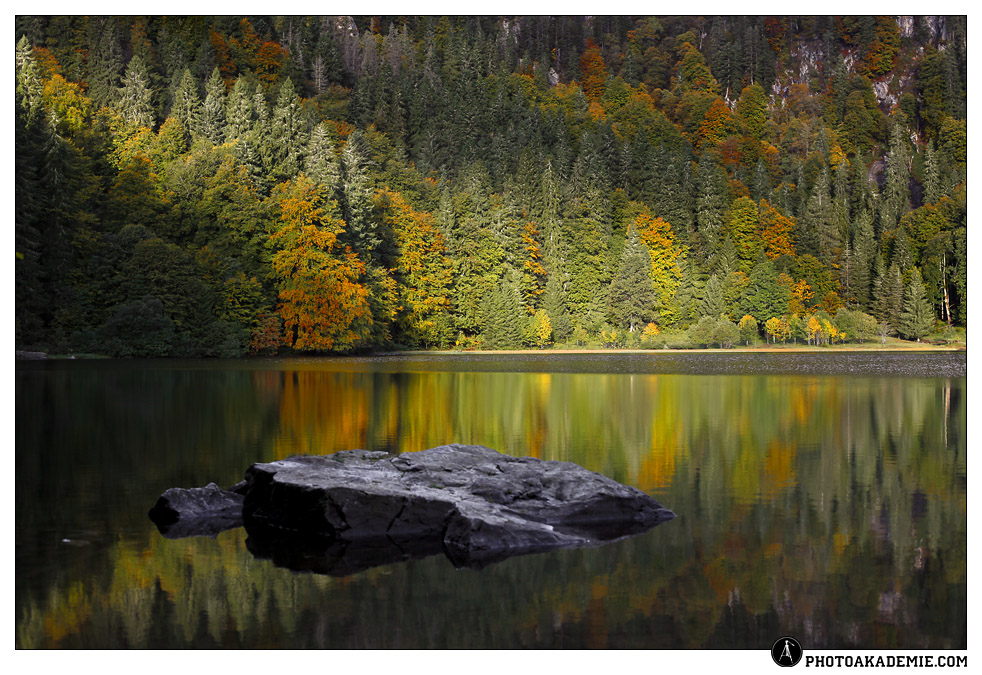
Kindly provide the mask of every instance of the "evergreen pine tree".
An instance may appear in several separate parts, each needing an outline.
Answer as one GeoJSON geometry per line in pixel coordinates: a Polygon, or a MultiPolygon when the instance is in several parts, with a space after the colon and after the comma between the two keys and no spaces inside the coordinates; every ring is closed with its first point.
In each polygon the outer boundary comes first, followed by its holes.
{"type": "Polygon", "coordinates": [[[799,254],[811,253],[830,266],[837,264],[842,252],[842,242],[839,229],[834,217],[828,170],[824,167],[807,202],[805,217],[798,219],[801,226],[796,241],[799,245],[799,254]]]}
{"type": "Polygon", "coordinates": [[[933,309],[927,298],[921,278],[920,271],[915,268],[907,285],[904,290],[903,299],[903,309],[899,316],[898,332],[907,339],[916,339],[919,343],[921,338],[929,333],[934,324],[935,318],[933,309]]]}
{"type": "Polygon", "coordinates": [[[116,101],[116,106],[126,121],[140,127],[154,128],[155,120],[152,101],[152,92],[149,85],[149,78],[146,66],[140,56],[134,56],[127,66],[116,101]]]}
{"type": "Polygon", "coordinates": [[[563,288],[563,280],[564,274],[560,268],[549,272],[546,282],[542,300],[542,306],[550,318],[554,337],[556,342],[566,343],[572,335],[573,327],[566,305],[563,288]]]}
{"type": "Polygon", "coordinates": [[[269,143],[270,153],[270,174],[274,181],[278,182],[292,178],[299,171],[303,164],[303,156],[309,137],[305,119],[291,79],[288,77],[281,85],[277,102],[272,114],[269,143]]]}
{"type": "Polygon", "coordinates": [[[201,102],[197,87],[197,83],[189,68],[185,68],[176,93],[170,115],[183,123],[185,129],[193,136],[200,135],[201,131],[200,123],[201,115],[201,102]]]}
{"type": "Polygon", "coordinates": [[[40,125],[46,117],[43,99],[43,85],[32,47],[25,36],[17,42],[15,53],[15,99],[18,114],[24,121],[26,125],[32,127],[40,125]]]}
{"type": "Polygon", "coordinates": [[[199,122],[199,133],[213,144],[220,144],[224,138],[225,128],[226,89],[219,70],[216,66],[212,72],[206,84],[205,91],[205,98],[199,122]]]}
{"type": "Polygon", "coordinates": [[[42,182],[39,177],[40,154],[39,149],[47,123],[47,117],[42,103],[40,78],[32,49],[26,37],[22,37],[16,47],[15,128],[15,170],[14,174],[15,194],[14,225],[16,261],[15,267],[15,337],[17,345],[35,344],[41,334],[45,301],[41,266],[43,217],[42,213],[46,201],[42,182]]]}
{"type": "Polygon", "coordinates": [[[365,257],[362,259],[369,259],[380,242],[371,214],[373,189],[369,169],[367,144],[362,133],[356,130],[349,136],[341,155],[341,203],[344,219],[348,226],[346,231],[342,236],[342,240],[365,257]]]}
{"type": "Polygon", "coordinates": [[[253,113],[253,99],[250,86],[244,75],[236,80],[226,100],[224,136],[226,141],[233,141],[237,139],[245,139],[251,130],[253,113]]]}
{"type": "Polygon", "coordinates": [[[314,53],[310,63],[310,78],[315,90],[319,94],[325,93],[330,85],[341,83],[344,75],[344,65],[336,42],[331,34],[326,31],[322,31],[314,49],[314,53]]]}
{"type": "Polygon", "coordinates": [[[89,86],[89,95],[96,109],[114,104],[121,81],[121,75],[124,69],[121,40],[117,19],[113,16],[96,16],[89,19],[89,42],[86,80],[89,86]]]}
{"type": "Polygon", "coordinates": [[[632,333],[655,319],[657,302],[651,278],[651,262],[649,252],[641,242],[637,232],[632,230],[626,242],[622,253],[618,270],[611,284],[608,296],[609,304],[609,316],[612,323],[632,333]]]}
{"type": "Polygon", "coordinates": [[[913,259],[911,250],[910,241],[905,228],[901,227],[897,229],[894,239],[892,249],[891,263],[897,265],[902,273],[905,272],[913,266],[913,259]]]}
{"type": "Polygon", "coordinates": [[[256,182],[261,193],[268,194],[274,183],[271,177],[274,151],[271,134],[271,119],[269,107],[264,93],[261,87],[257,87],[252,96],[251,106],[253,113],[248,130],[245,137],[253,154],[255,170],[250,172],[256,182]]]}
{"type": "Polygon", "coordinates": [[[703,315],[717,317],[728,312],[728,304],[724,284],[720,277],[716,274],[712,274],[707,281],[704,289],[700,314],[703,315]]]}
{"type": "Polygon", "coordinates": [[[944,194],[938,157],[932,143],[928,143],[925,150],[923,189],[924,187],[923,200],[923,204],[932,204],[937,202],[944,194]]]}
{"type": "Polygon", "coordinates": [[[853,240],[853,257],[849,284],[851,288],[857,307],[864,312],[869,312],[871,308],[873,268],[877,254],[877,245],[873,234],[872,219],[868,211],[864,209],[859,215],[855,224],[856,231],[853,240]]]}
{"type": "Polygon", "coordinates": [[[704,153],[700,160],[697,184],[696,213],[697,238],[696,249],[699,258],[704,262],[715,255],[722,242],[722,234],[728,203],[728,191],[725,173],[712,158],[711,153],[704,153]]]}
{"type": "Polygon", "coordinates": [[[892,126],[889,150],[886,163],[886,183],[881,197],[882,203],[880,214],[880,225],[881,231],[889,231],[895,228],[902,215],[908,211],[910,194],[909,187],[909,164],[911,155],[909,147],[909,141],[899,121],[892,126]]]}
{"type": "Polygon", "coordinates": [[[678,323],[684,326],[698,320],[705,293],[705,286],[702,273],[698,266],[684,255],[679,261],[679,266],[681,273],[680,285],[676,292],[676,306],[679,312],[678,323]]]}
{"type": "Polygon", "coordinates": [[[876,281],[876,297],[874,301],[874,310],[876,318],[889,324],[895,331],[898,327],[900,314],[903,309],[904,286],[899,267],[893,263],[876,281]]]}
{"type": "Polygon", "coordinates": [[[340,160],[335,152],[334,145],[331,139],[327,122],[322,122],[312,131],[305,155],[305,172],[308,177],[325,189],[327,195],[333,195],[340,186],[341,178],[341,171],[340,160]]]}

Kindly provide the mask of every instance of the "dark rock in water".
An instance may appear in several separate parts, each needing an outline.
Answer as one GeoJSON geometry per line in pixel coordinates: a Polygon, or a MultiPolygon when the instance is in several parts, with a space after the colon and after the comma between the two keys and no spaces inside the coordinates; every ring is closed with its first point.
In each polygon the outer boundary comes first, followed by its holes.
{"type": "Polygon", "coordinates": [[[148,514],[163,535],[169,538],[181,538],[191,536],[215,536],[223,531],[243,525],[242,512],[244,496],[234,492],[223,490],[212,482],[200,488],[172,488],[165,491],[148,514]]]}
{"type": "Polygon", "coordinates": [[[646,530],[675,516],[647,494],[571,463],[512,457],[481,446],[448,445],[393,457],[383,452],[348,451],[326,456],[302,456],[253,466],[248,470],[244,514],[247,530],[259,541],[271,531],[294,534],[294,542],[308,534],[319,535],[344,544],[343,550],[368,548],[378,554],[380,539],[393,543],[395,556],[410,555],[404,542],[412,542],[423,550],[432,550],[436,541],[457,566],[479,567],[512,555],[565,547],[591,546],[646,530]]]}
{"type": "Polygon", "coordinates": [[[309,533],[303,534],[285,530],[272,530],[247,524],[248,537],[245,542],[247,549],[257,558],[271,560],[275,565],[297,571],[310,572],[340,577],[358,573],[374,567],[424,558],[445,552],[443,541],[439,537],[409,538],[376,537],[353,541],[309,533]]]}
{"type": "Polygon", "coordinates": [[[586,547],[637,534],[676,516],[648,495],[572,463],[512,457],[482,446],[449,445],[397,456],[355,449],[324,456],[299,456],[249,467],[245,480],[226,492],[215,486],[165,492],[150,514],[166,537],[216,533],[243,522],[249,535],[245,544],[257,557],[271,559],[276,565],[341,576],[379,565],[444,552],[457,567],[480,567],[514,555],[567,547],[586,547]]]}

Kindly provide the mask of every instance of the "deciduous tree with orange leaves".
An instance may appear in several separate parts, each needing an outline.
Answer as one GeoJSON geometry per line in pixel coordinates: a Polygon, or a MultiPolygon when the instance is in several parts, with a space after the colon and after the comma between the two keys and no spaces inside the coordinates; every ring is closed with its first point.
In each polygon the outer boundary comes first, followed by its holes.
{"type": "Polygon", "coordinates": [[[795,250],[792,240],[792,233],[795,225],[794,220],[784,215],[770,204],[766,199],[762,199],[759,204],[759,226],[764,247],[764,253],[771,259],[775,259],[783,255],[795,256],[795,250]]]}
{"type": "Polygon", "coordinates": [[[318,186],[301,174],[297,178],[278,185],[274,193],[280,212],[280,227],[270,237],[276,251],[272,260],[275,275],[279,280],[279,305],[277,310],[283,320],[286,344],[301,351],[343,351],[355,347],[367,338],[372,322],[368,301],[368,291],[359,281],[366,267],[350,249],[341,250],[337,237],[344,230],[345,224],[340,218],[337,202],[326,199],[318,186]]]}
{"type": "Polygon", "coordinates": [[[676,243],[671,224],[660,217],[653,216],[645,209],[634,219],[633,226],[637,230],[641,240],[650,253],[651,265],[650,274],[658,304],[658,308],[662,323],[669,324],[677,319],[678,309],[675,297],[682,280],[682,273],[678,262],[686,256],[687,251],[684,247],[676,243]]]}
{"type": "Polygon", "coordinates": [[[580,67],[582,74],[582,88],[587,98],[591,103],[599,101],[604,92],[604,88],[607,78],[607,73],[600,47],[594,43],[592,39],[588,39],[586,49],[580,58],[580,67]]]}

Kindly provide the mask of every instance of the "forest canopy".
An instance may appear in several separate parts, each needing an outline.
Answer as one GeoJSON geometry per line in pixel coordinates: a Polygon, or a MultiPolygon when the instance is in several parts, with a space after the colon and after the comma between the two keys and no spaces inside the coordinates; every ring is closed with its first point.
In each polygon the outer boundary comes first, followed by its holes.
{"type": "Polygon", "coordinates": [[[936,326],[967,323],[967,21],[965,17],[809,16],[604,17],[18,16],[16,20],[15,211],[15,340],[18,349],[130,356],[209,356],[418,348],[512,348],[593,342],[614,346],[662,343],[725,346],[758,340],[829,343],[892,335],[918,340],[936,326]]]}

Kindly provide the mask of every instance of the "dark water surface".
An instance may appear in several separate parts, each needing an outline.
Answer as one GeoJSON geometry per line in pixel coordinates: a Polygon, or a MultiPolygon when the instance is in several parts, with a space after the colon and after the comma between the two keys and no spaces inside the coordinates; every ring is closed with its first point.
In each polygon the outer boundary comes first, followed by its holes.
{"type": "Polygon", "coordinates": [[[401,356],[363,358],[221,361],[128,361],[18,362],[16,370],[16,647],[29,648],[327,647],[332,648],[768,648],[779,635],[795,635],[805,648],[966,648],[966,359],[964,354],[705,354],[665,354],[401,356]],[[480,570],[457,570],[441,555],[338,577],[292,571],[251,555],[241,528],[211,538],[164,539],[145,515],[161,492],[173,486],[232,485],[252,462],[357,448],[406,453],[449,442],[478,443],[512,454],[573,461],[651,493],[679,517],[637,537],[598,548],[516,557],[480,570]]]}

